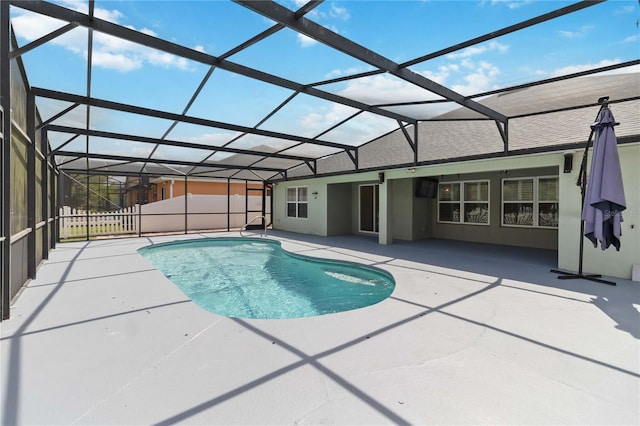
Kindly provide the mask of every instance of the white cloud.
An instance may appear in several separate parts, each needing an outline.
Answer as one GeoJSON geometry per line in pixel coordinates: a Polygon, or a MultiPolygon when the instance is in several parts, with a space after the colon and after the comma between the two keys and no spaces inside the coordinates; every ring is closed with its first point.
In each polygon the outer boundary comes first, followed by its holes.
{"type": "Polygon", "coordinates": [[[403,80],[394,77],[387,74],[382,74],[349,81],[346,88],[339,92],[341,96],[369,103],[379,103],[402,102],[419,101],[427,99],[433,99],[433,95],[429,92],[403,80]]]}
{"type": "Polygon", "coordinates": [[[345,21],[350,19],[350,15],[347,9],[343,7],[338,6],[334,3],[331,3],[331,8],[329,14],[332,18],[337,18],[345,21]]]}
{"type": "MultiPolygon", "coordinates": [[[[350,14],[347,8],[342,6],[338,6],[335,2],[330,3],[329,11],[327,12],[317,8],[310,11],[304,16],[307,18],[312,19],[317,22],[326,21],[333,19],[338,19],[344,21],[350,20],[350,14]]],[[[308,0],[294,0],[295,9],[298,9],[306,4],[308,0]]]]}
{"type": "Polygon", "coordinates": [[[635,9],[636,9],[635,6],[631,5],[624,5],[622,6],[613,13],[618,14],[625,14],[634,13],[635,9]]]}
{"type": "Polygon", "coordinates": [[[309,37],[303,34],[299,33],[297,35],[297,40],[298,44],[302,47],[308,47],[316,44],[317,42],[316,40],[309,37]]]}
{"type": "Polygon", "coordinates": [[[531,1],[533,0],[491,0],[491,5],[505,5],[510,9],[516,9],[527,5],[533,2],[531,1]]]}
{"type": "Polygon", "coordinates": [[[475,66],[475,62],[467,58],[466,58],[462,60],[460,64],[461,66],[467,69],[474,69],[476,65],[475,66]]]}
{"type": "Polygon", "coordinates": [[[109,10],[101,8],[96,8],[94,11],[94,16],[100,19],[114,23],[118,23],[123,16],[123,14],[117,10],[109,10]]]}
{"type": "MultiPolygon", "coordinates": [[[[95,66],[124,73],[141,68],[146,64],[167,68],[174,68],[184,70],[191,70],[189,61],[183,58],[159,51],[102,33],[94,32],[92,59],[95,66]]],[[[42,15],[25,11],[17,11],[12,21],[17,37],[28,42],[35,40],[61,27],[67,23],[42,15]]],[[[56,38],[49,43],[63,48],[86,59],[88,55],[87,48],[87,30],[83,28],[76,28],[56,38]]],[[[94,12],[96,17],[117,23],[124,17],[118,10],[111,10],[96,8],[94,12]]],[[[87,13],[88,9],[86,2],[78,0],[68,0],[62,3],[68,7],[83,13],[87,13]]],[[[155,32],[147,28],[142,28],[139,32],[152,36],[158,36],[155,32]]],[[[131,25],[126,27],[135,30],[131,25]]]]}
{"type": "MultiPolygon", "coordinates": [[[[123,17],[122,13],[117,10],[110,10],[98,7],[94,9],[94,16],[101,19],[111,22],[116,23],[123,17]]],[[[62,6],[73,10],[78,12],[88,14],[88,3],[83,0],[64,0],[60,2],[62,6]]]]}
{"type": "Polygon", "coordinates": [[[459,66],[456,64],[452,64],[445,66],[440,66],[437,72],[433,72],[428,70],[421,72],[423,76],[439,84],[444,85],[447,79],[451,75],[451,71],[456,72],[459,70],[459,66]]]}
{"type": "Polygon", "coordinates": [[[476,72],[468,75],[464,79],[467,84],[456,84],[452,86],[452,90],[462,94],[471,94],[480,92],[485,91],[490,85],[490,77],[481,69],[476,72]]]}
{"type": "Polygon", "coordinates": [[[122,72],[127,72],[141,68],[143,65],[143,61],[121,54],[115,54],[103,51],[94,51],[92,57],[93,65],[122,72]]]}
{"type": "Polygon", "coordinates": [[[145,58],[150,64],[167,68],[177,68],[183,70],[189,70],[189,61],[184,58],[175,56],[167,53],[154,50],[150,50],[150,51],[146,53],[145,58]]]}
{"type": "MultiPolygon", "coordinates": [[[[441,99],[440,96],[401,79],[387,74],[380,74],[348,81],[344,89],[337,93],[342,96],[364,102],[376,104],[421,101],[441,99]]],[[[462,94],[469,95],[497,88],[495,82],[501,72],[499,67],[486,60],[473,61],[465,57],[458,63],[449,63],[441,66],[434,70],[423,70],[418,73],[430,80],[443,86],[449,86],[453,90],[462,94]]],[[[333,74],[340,75],[340,71],[334,71],[333,74]]]]}
{"type": "Polygon", "coordinates": [[[588,34],[593,28],[593,26],[584,26],[579,29],[580,30],[570,31],[562,30],[558,31],[558,34],[562,37],[568,39],[577,39],[582,38],[588,34]]]}
{"type": "Polygon", "coordinates": [[[466,48],[459,52],[452,53],[446,56],[449,59],[463,59],[482,54],[489,52],[495,52],[504,53],[508,50],[509,46],[500,43],[496,41],[491,41],[491,42],[466,48]]]}
{"type": "Polygon", "coordinates": [[[306,115],[301,121],[301,126],[306,129],[315,130],[319,128],[321,124],[326,120],[323,115],[316,112],[306,115]]]}
{"type": "MultiPolygon", "coordinates": [[[[139,30],[142,33],[153,37],[157,37],[158,36],[156,32],[150,29],[146,28],[143,28],[139,30]]],[[[136,29],[132,26],[130,26],[128,27],[134,30],[136,29]]]]}
{"type": "Polygon", "coordinates": [[[29,12],[18,12],[15,17],[12,18],[12,22],[15,32],[18,37],[30,42],[39,38],[63,26],[65,23],[61,21],[45,16],[29,12]]]}
{"type": "MultiPolygon", "coordinates": [[[[376,137],[397,128],[398,123],[394,120],[368,113],[363,113],[323,136],[322,139],[327,140],[332,140],[351,145],[358,145],[367,142],[376,137]]],[[[326,113],[322,114],[312,113],[313,117],[308,117],[303,120],[308,124],[312,124],[316,126],[314,133],[318,133],[329,128],[330,126],[351,115],[355,112],[352,108],[341,104],[334,104],[326,113]]]]}
{"type": "MultiPolygon", "coordinates": [[[[498,67],[487,61],[482,61],[476,62],[465,60],[462,64],[465,70],[470,70],[468,74],[461,76],[457,72],[457,78],[462,82],[451,85],[451,89],[463,95],[470,95],[481,92],[497,88],[493,83],[498,75],[500,75],[500,70],[498,67]]],[[[456,71],[460,71],[459,67],[456,71]]],[[[452,67],[447,69],[453,69],[452,67]]]]}
{"type": "Polygon", "coordinates": [[[447,68],[452,70],[455,71],[459,71],[459,66],[456,64],[449,64],[447,68]]]}
{"type": "Polygon", "coordinates": [[[630,36],[622,40],[622,43],[634,43],[638,42],[639,38],[639,36],[637,35],[632,35],[634,36],[630,36]]]}
{"type": "Polygon", "coordinates": [[[550,73],[550,77],[554,77],[561,76],[592,69],[620,63],[622,61],[617,58],[615,59],[608,59],[602,60],[597,63],[593,64],[579,64],[568,66],[561,68],[555,70],[550,73]]]}
{"type": "MultiPolygon", "coordinates": [[[[442,97],[389,74],[381,74],[344,82],[345,86],[338,94],[345,97],[368,103],[379,104],[403,102],[436,100],[442,97]]],[[[447,81],[454,78],[459,84],[449,85],[453,90],[463,94],[473,94],[497,88],[494,82],[501,71],[497,66],[486,60],[473,61],[464,55],[460,62],[443,65],[434,70],[426,70],[419,72],[422,76],[441,85],[446,85],[447,81]]],[[[334,140],[349,141],[360,144],[393,129],[398,124],[391,120],[371,114],[365,114],[353,122],[349,122],[328,134],[327,137],[334,140]]],[[[353,113],[353,109],[342,105],[335,105],[328,111],[309,114],[303,119],[301,124],[304,128],[318,132],[329,127],[353,113]]],[[[425,117],[437,115],[451,109],[451,104],[434,104],[397,107],[390,108],[396,112],[425,117]]],[[[351,73],[355,70],[334,70],[331,74],[335,76],[351,73]]],[[[504,47],[494,46],[493,49],[500,49],[504,47]]]]}
{"type": "Polygon", "coordinates": [[[347,76],[364,72],[373,70],[370,66],[365,69],[364,67],[352,67],[345,69],[335,69],[326,74],[325,77],[328,79],[336,78],[344,76],[347,76]]]}

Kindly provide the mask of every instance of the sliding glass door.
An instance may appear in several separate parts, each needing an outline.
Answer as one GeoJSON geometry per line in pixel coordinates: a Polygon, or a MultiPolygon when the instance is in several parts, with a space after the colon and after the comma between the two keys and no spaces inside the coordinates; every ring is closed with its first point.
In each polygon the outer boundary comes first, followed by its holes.
{"type": "Polygon", "coordinates": [[[359,229],[362,232],[378,233],[379,219],[378,207],[379,193],[379,185],[375,184],[376,185],[361,185],[359,188],[359,210],[360,212],[359,219],[360,224],[359,229]]]}

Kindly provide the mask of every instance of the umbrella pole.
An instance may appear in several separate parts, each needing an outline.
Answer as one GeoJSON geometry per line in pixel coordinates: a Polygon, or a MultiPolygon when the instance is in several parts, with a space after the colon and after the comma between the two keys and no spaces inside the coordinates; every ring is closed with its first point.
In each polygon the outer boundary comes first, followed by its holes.
{"type": "MultiPolygon", "coordinates": [[[[587,173],[587,165],[588,151],[592,141],[594,133],[594,129],[592,129],[586,144],[583,156],[577,184],[580,188],[581,192],[581,217],[580,236],[578,273],[573,273],[555,269],[550,271],[559,274],[557,279],[583,279],[604,284],[616,286],[615,282],[605,280],[600,278],[600,274],[583,274],[584,239],[585,222],[582,217],[582,213],[584,209],[584,204],[586,191],[587,173]]],[[[598,99],[598,103],[600,107],[596,116],[596,120],[603,109],[608,108],[608,101],[609,97],[603,97],[598,99]]]]}

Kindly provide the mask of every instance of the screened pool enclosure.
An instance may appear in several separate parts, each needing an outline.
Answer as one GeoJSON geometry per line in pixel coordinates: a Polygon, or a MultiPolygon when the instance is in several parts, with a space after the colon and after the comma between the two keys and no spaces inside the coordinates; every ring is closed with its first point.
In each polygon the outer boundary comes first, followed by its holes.
{"type": "MultiPolygon", "coordinates": [[[[371,7],[388,7],[388,22],[370,22],[367,16],[351,16],[384,39],[385,32],[406,31],[405,42],[391,46],[344,34],[327,20],[342,10],[335,2],[311,1],[305,3],[260,1],[130,2],[148,23],[157,22],[157,29],[133,28],[111,2],[97,0],[85,2],[10,1],[0,3],[0,76],[2,152],[1,222],[2,319],[9,318],[11,302],[25,283],[36,276],[38,266],[61,241],[176,232],[181,233],[239,229],[248,223],[262,227],[272,225],[273,184],[316,177],[345,175],[553,151],[582,147],[589,133],[573,135],[554,145],[528,144],[510,137],[510,128],[531,118],[582,109],[590,118],[597,103],[593,96],[552,91],[528,104],[503,104],[498,108],[483,100],[492,96],[507,99],[511,93],[593,75],[637,72],[639,63],[637,47],[609,54],[607,45],[593,45],[591,65],[542,75],[523,71],[536,65],[536,57],[516,65],[484,90],[445,84],[439,73],[448,59],[468,57],[476,50],[498,49],[520,59],[526,53],[530,28],[546,28],[552,34],[560,24],[570,23],[577,17],[589,22],[602,14],[613,14],[610,1],[543,2],[530,10],[508,16],[502,29],[480,24],[481,33],[473,33],[455,17],[476,4],[469,2],[443,2],[420,9],[420,2],[371,2],[371,7]],[[211,16],[206,23],[192,19],[193,38],[182,39],[171,32],[171,19],[186,21],[201,15],[211,16]],[[485,135],[469,149],[434,135],[443,134],[454,139],[459,130],[485,135]],[[446,19],[458,30],[449,34],[429,34],[428,21],[446,19]],[[168,4],[181,10],[177,17],[162,11],[168,4]],[[433,14],[428,7],[446,8],[447,15],[433,14]],[[275,42],[289,43],[290,49],[274,49],[275,42]],[[315,50],[311,58],[303,49],[311,43],[315,50]],[[613,55],[616,61],[599,60],[613,55]]],[[[628,96],[611,99],[612,105],[625,105],[640,99],[635,86],[628,96]]],[[[639,130],[621,136],[620,143],[637,143],[639,130]]],[[[617,2],[638,9],[637,1],[617,2]]],[[[592,31],[608,31],[606,24],[592,31]]]]}

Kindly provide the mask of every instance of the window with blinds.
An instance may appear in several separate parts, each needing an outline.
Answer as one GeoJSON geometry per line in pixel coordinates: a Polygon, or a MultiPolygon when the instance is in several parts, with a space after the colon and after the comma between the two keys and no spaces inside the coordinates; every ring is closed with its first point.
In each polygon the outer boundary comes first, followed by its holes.
{"type": "Polygon", "coordinates": [[[526,178],[511,178],[502,180],[502,226],[538,227],[558,228],[558,206],[559,194],[557,177],[528,177],[526,178]]]}
{"type": "Polygon", "coordinates": [[[438,193],[438,222],[455,223],[478,224],[489,225],[489,180],[483,181],[468,181],[440,183],[438,193]]]}

